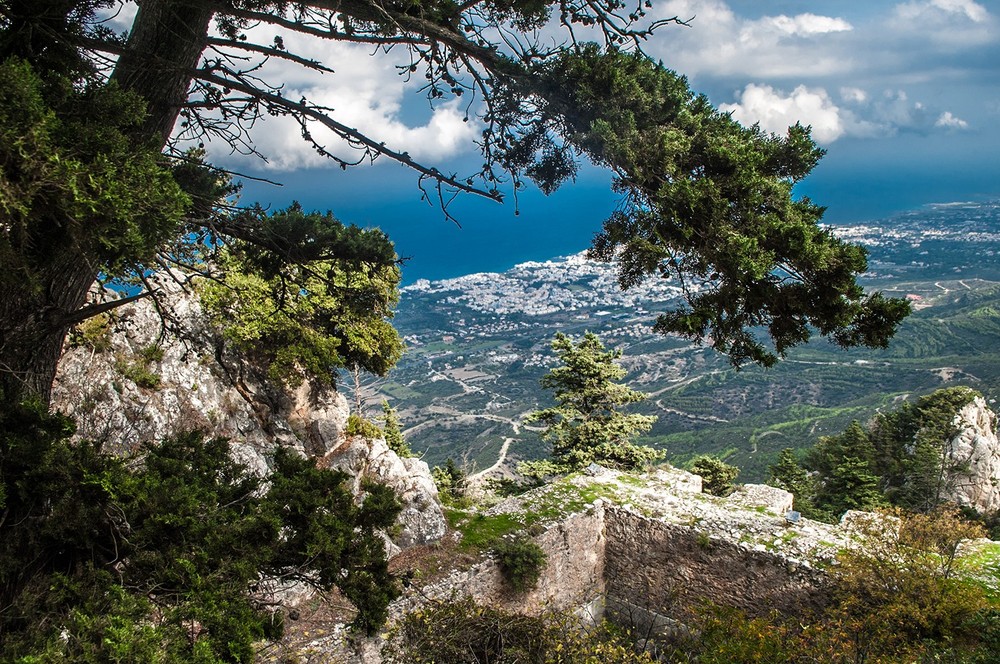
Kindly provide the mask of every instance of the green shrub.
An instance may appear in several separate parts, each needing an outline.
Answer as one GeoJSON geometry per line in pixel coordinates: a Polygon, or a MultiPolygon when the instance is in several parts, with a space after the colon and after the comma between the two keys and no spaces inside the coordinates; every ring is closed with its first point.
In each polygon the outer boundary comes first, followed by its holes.
{"type": "Polygon", "coordinates": [[[72,329],[68,336],[68,342],[71,347],[88,347],[98,353],[106,352],[111,349],[111,328],[112,320],[109,314],[99,314],[81,322],[72,329]]]}
{"type": "Polygon", "coordinates": [[[371,635],[385,621],[388,603],[398,595],[397,583],[389,573],[380,531],[391,526],[400,508],[390,488],[366,483],[364,501],[359,505],[348,488],[345,475],[316,467],[314,463],[280,448],[274,454],[272,474],[263,479],[232,459],[225,439],[206,440],[198,433],[182,434],[144,449],[140,457],[127,461],[107,455],[92,443],[71,444],[72,421],[41,408],[0,404],[0,650],[0,662],[78,662],[82,664],[141,662],[221,664],[253,661],[259,640],[280,638],[282,624],[255,590],[271,579],[296,579],[325,592],[336,586],[358,611],[353,627],[371,635]]]}
{"type": "Polygon", "coordinates": [[[154,344],[142,348],[130,358],[120,353],[116,356],[114,366],[116,371],[121,375],[134,383],[139,387],[149,389],[155,389],[159,387],[161,380],[161,376],[152,370],[150,365],[159,362],[163,359],[163,349],[154,344]]]}
{"type": "Polygon", "coordinates": [[[595,627],[583,628],[576,617],[551,612],[540,616],[522,615],[476,604],[471,598],[453,598],[432,602],[424,609],[407,614],[391,634],[381,654],[386,664],[652,664],[654,660],[648,654],[635,652],[628,635],[604,623],[595,627]]]}
{"type": "Polygon", "coordinates": [[[357,414],[351,414],[348,419],[346,429],[346,434],[350,436],[361,436],[368,439],[380,438],[383,434],[382,430],[376,425],[357,414]]]}
{"type": "Polygon", "coordinates": [[[492,551],[504,579],[515,592],[524,592],[535,587],[545,566],[547,559],[546,553],[532,540],[522,535],[502,540],[495,545],[492,551]]]}
{"type": "Polygon", "coordinates": [[[149,389],[155,389],[159,387],[162,378],[159,374],[152,371],[145,360],[141,358],[130,360],[121,355],[116,358],[114,365],[115,370],[123,377],[133,382],[139,387],[149,389]]]}
{"type": "Polygon", "coordinates": [[[398,416],[395,409],[391,407],[387,401],[382,401],[383,417],[383,434],[389,448],[401,458],[414,457],[414,454],[406,442],[402,433],[398,416]]]}
{"type": "Polygon", "coordinates": [[[137,354],[139,357],[147,363],[153,363],[162,361],[164,354],[163,348],[155,344],[151,344],[140,349],[137,354]]]}
{"type": "Polygon", "coordinates": [[[737,467],[727,464],[716,457],[705,455],[699,455],[690,462],[689,467],[690,472],[701,476],[703,481],[703,491],[717,496],[726,496],[735,489],[734,481],[739,472],[737,467]]]}
{"type": "Polygon", "coordinates": [[[437,466],[432,469],[432,477],[438,490],[440,499],[446,504],[457,505],[462,502],[465,497],[468,481],[467,473],[454,462],[450,457],[443,466],[437,466]]]}

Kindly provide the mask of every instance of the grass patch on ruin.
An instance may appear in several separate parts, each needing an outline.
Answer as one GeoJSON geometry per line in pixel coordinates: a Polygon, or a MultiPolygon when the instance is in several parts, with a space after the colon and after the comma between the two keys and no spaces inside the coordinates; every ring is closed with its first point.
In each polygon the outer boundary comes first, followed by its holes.
{"type": "Polygon", "coordinates": [[[590,482],[583,486],[573,483],[572,475],[556,481],[543,492],[529,497],[524,502],[524,513],[530,524],[545,521],[559,520],[573,514],[585,511],[598,499],[605,498],[618,502],[621,497],[615,486],[598,482],[590,482]]]}
{"type": "Polygon", "coordinates": [[[460,548],[465,551],[485,551],[505,536],[540,524],[562,520],[572,514],[583,512],[601,497],[619,501],[620,497],[614,485],[599,483],[589,483],[583,486],[574,483],[571,476],[557,480],[535,494],[526,496],[520,512],[493,514],[476,513],[473,508],[468,510],[455,507],[445,507],[444,512],[450,527],[461,534],[460,548]]]}
{"type": "Polygon", "coordinates": [[[524,528],[528,525],[524,519],[524,515],[515,513],[504,513],[492,515],[487,515],[454,508],[445,508],[445,513],[449,526],[460,533],[462,537],[459,547],[466,551],[479,551],[486,550],[505,535],[515,532],[524,528]]]}

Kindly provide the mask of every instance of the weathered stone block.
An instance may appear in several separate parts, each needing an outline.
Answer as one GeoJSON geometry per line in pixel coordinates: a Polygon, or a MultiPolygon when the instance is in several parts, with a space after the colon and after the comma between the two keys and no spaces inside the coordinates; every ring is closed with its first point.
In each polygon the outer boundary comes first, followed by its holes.
{"type": "Polygon", "coordinates": [[[728,498],[729,502],[749,508],[763,508],[777,515],[783,516],[792,509],[794,494],[782,489],[761,484],[745,484],[738,488],[728,498]]]}

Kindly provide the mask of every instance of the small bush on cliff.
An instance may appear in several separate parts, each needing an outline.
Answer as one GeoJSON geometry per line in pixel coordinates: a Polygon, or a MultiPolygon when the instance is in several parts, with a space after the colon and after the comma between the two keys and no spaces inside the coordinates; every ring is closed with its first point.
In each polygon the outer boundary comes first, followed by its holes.
{"type": "Polygon", "coordinates": [[[382,428],[385,440],[389,448],[401,458],[415,457],[415,455],[408,445],[401,430],[400,421],[396,410],[386,401],[382,401],[382,408],[383,413],[382,418],[383,423],[382,428]]]}
{"type": "Polygon", "coordinates": [[[369,439],[379,438],[383,436],[382,430],[375,424],[369,421],[360,415],[353,413],[348,418],[345,433],[349,436],[360,436],[369,439]]]}
{"type": "Polygon", "coordinates": [[[154,346],[142,349],[130,358],[120,353],[116,355],[114,366],[116,371],[125,378],[132,381],[139,387],[149,389],[155,389],[159,387],[161,380],[161,376],[152,370],[150,365],[162,359],[162,351],[154,346]],[[158,356],[155,351],[159,351],[158,356]]]}
{"type": "Polygon", "coordinates": [[[70,330],[67,340],[70,347],[87,347],[98,353],[106,352],[112,348],[112,342],[111,337],[113,320],[110,314],[99,314],[80,323],[70,330]]]}
{"type": "Polygon", "coordinates": [[[536,586],[547,561],[547,555],[535,542],[523,535],[500,540],[494,547],[492,551],[504,579],[515,592],[524,592],[536,586]]]}
{"type": "Polygon", "coordinates": [[[698,455],[689,464],[689,471],[702,477],[703,485],[703,491],[717,496],[725,496],[731,493],[735,489],[734,481],[739,472],[738,468],[726,463],[719,458],[708,455],[698,455]]]}
{"type": "Polygon", "coordinates": [[[468,476],[464,469],[458,466],[452,458],[448,458],[444,466],[437,466],[432,469],[432,477],[438,490],[441,500],[447,504],[455,505],[463,502],[468,484],[468,476]]]}
{"type": "Polygon", "coordinates": [[[433,601],[425,608],[407,615],[395,629],[382,653],[385,664],[651,664],[654,660],[647,654],[636,652],[628,635],[606,624],[583,630],[577,617],[554,613],[532,616],[522,615],[476,604],[470,597],[433,601]]]}
{"type": "Polygon", "coordinates": [[[324,591],[337,587],[359,610],[353,625],[370,634],[385,621],[387,604],[399,593],[386,564],[383,541],[375,530],[391,526],[400,508],[389,488],[366,485],[367,499],[357,506],[341,475],[320,468],[279,448],[269,477],[259,477],[231,458],[227,442],[221,439],[204,440],[198,433],[181,435],[145,449],[141,457],[126,461],[103,454],[93,443],[69,444],[72,421],[38,407],[21,406],[0,408],[0,661],[101,663],[108,662],[251,662],[257,641],[280,637],[282,625],[261,589],[270,580],[300,581],[324,591]]]}

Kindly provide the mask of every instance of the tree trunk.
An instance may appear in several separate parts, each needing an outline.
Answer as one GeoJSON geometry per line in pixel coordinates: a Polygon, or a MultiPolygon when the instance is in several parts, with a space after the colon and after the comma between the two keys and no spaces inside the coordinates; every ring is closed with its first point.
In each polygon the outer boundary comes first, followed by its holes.
{"type": "Polygon", "coordinates": [[[157,142],[154,146],[161,149],[168,141],[180,110],[187,98],[194,70],[197,66],[206,42],[210,22],[215,12],[214,3],[203,0],[143,0],[135,17],[125,51],[119,59],[112,77],[122,88],[139,94],[147,103],[147,116],[142,128],[141,141],[153,136],[157,142]]]}
{"type": "Polygon", "coordinates": [[[65,337],[72,323],[68,322],[70,315],[84,305],[88,291],[97,276],[96,268],[81,255],[77,260],[65,260],[49,266],[38,274],[38,282],[3,280],[4,292],[0,293],[0,401],[17,402],[29,397],[37,397],[47,404],[50,398],[52,384],[65,337]]]}
{"type": "MultiPolygon", "coordinates": [[[[48,403],[55,372],[72,315],[85,304],[88,291],[98,275],[99,265],[88,257],[84,248],[79,247],[66,253],[53,247],[31,268],[32,282],[4,279],[0,287],[0,400],[17,401],[34,396],[48,403]]],[[[136,93],[147,101],[147,117],[133,139],[147,148],[162,149],[168,141],[179,112],[187,97],[193,74],[205,45],[209,26],[214,12],[214,3],[206,0],[142,0],[127,43],[127,51],[121,57],[111,78],[122,88],[136,93]]]]}

